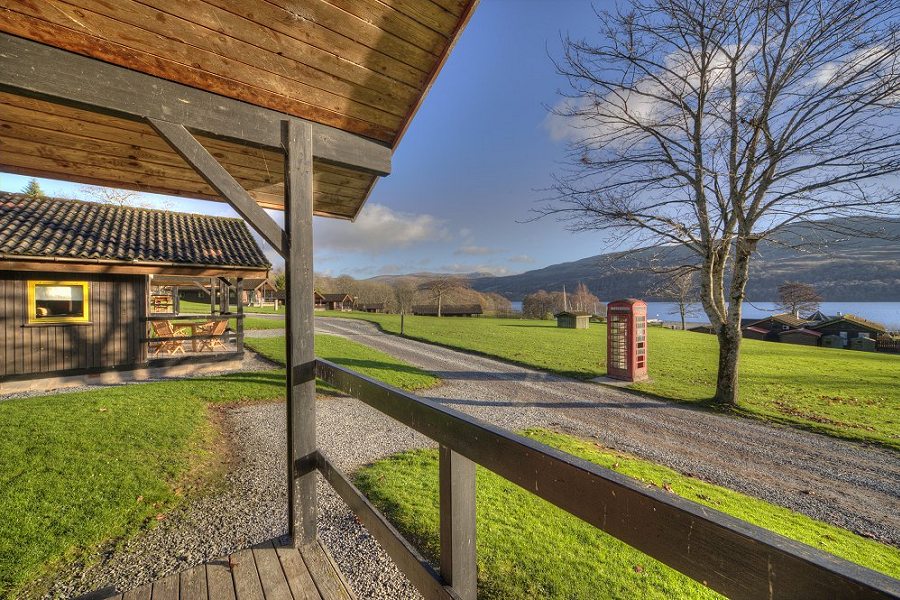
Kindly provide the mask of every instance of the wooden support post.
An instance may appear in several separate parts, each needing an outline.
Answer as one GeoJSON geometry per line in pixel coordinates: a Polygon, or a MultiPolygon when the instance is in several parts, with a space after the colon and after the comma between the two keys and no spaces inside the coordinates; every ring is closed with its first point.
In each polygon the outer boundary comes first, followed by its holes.
{"type": "Polygon", "coordinates": [[[228,286],[225,282],[220,279],[218,283],[219,291],[219,314],[229,314],[229,293],[230,291],[228,286]]]}
{"type": "Polygon", "coordinates": [[[217,283],[215,278],[210,278],[210,315],[214,315],[216,312],[216,283],[217,283]]]}
{"type": "Polygon", "coordinates": [[[458,595],[461,600],[476,600],[477,590],[476,541],[476,478],[475,463],[441,444],[439,454],[440,532],[440,568],[443,579],[458,595]]]}
{"type": "Polygon", "coordinates": [[[243,353],[244,347],[244,321],[243,317],[244,313],[243,308],[243,278],[238,277],[236,280],[236,309],[237,313],[236,326],[236,351],[243,353]]]}
{"type": "Polygon", "coordinates": [[[289,531],[295,546],[300,547],[315,541],[317,528],[316,466],[315,371],[313,306],[311,300],[313,293],[313,248],[312,244],[313,188],[312,135],[309,126],[286,120],[283,124],[283,142],[285,154],[285,221],[288,252],[286,257],[287,301],[286,319],[287,331],[288,398],[287,413],[289,490],[289,531]]]}

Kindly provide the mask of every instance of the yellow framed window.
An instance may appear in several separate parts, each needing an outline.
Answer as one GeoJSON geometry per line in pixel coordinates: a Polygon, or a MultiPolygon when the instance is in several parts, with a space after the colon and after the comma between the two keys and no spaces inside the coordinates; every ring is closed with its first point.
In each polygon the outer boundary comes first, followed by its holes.
{"type": "Polygon", "coordinates": [[[28,281],[28,324],[83,323],[89,322],[89,305],[90,283],[83,281],[28,281]]]}

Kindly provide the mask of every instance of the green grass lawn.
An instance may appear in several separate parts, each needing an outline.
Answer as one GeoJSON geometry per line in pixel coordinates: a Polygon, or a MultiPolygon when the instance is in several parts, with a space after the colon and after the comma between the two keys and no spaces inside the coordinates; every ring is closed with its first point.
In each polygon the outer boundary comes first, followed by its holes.
{"type": "MultiPolygon", "coordinates": [[[[184,300],[181,300],[179,304],[181,312],[192,313],[209,314],[210,310],[209,304],[184,300]]],[[[285,309],[283,303],[280,303],[279,308],[276,312],[273,307],[269,306],[262,307],[250,306],[243,306],[244,313],[276,314],[285,315],[285,309]]],[[[235,304],[231,304],[231,310],[236,310],[235,304]]]]}
{"type": "MultiPolygon", "coordinates": [[[[282,400],[285,393],[285,371],[273,370],[114,387],[84,392],[0,401],[0,598],[18,598],[40,576],[51,574],[57,566],[85,556],[98,545],[128,536],[153,522],[182,499],[185,487],[202,487],[216,476],[217,455],[212,451],[216,433],[207,415],[210,404],[282,400]]],[[[353,368],[400,388],[419,389],[437,384],[437,378],[362,345],[334,336],[316,336],[317,355],[353,368]]],[[[274,360],[284,361],[284,337],[251,342],[274,360]]]]}
{"type": "Polygon", "coordinates": [[[94,391],[0,401],[0,597],[19,597],[22,586],[103,542],[128,536],[178,502],[186,476],[203,480],[210,476],[203,464],[216,462],[206,446],[214,434],[207,418],[207,403],[268,400],[284,397],[284,372],[274,371],[115,387],[94,391]]]}
{"type": "MultiPolygon", "coordinates": [[[[748,340],[743,340],[740,370],[740,410],[749,415],[800,426],[836,436],[880,444],[900,450],[900,356],[748,340]]],[[[605,325],[593,324],[588,330],[558,329],[553,321],[517,320],[486,318],[463,319],[407,316],[405,329],[407,337],[483,354],[572,377],[587,379],[605,374],[605,325]]],[[[632,385],[634,389],[672,400],[704,403],[709,401],[714,393],[717,361],[717,344],[715,336],[658,328],[649,328],[649,366],[651,381],[632,385]]],[[[363,319],[378,323],[386,332],[399,333],[399,315],[328,312],[326,316],[363,319]]]]}
{"type": "MultiPolygon", "coordinates": [[[[362,344],[337,336],[318,334],[314,337],[316,356],[350,368],[358,372],[397,387],[412,391],[433,387],[439,383],[439,379],[424,371],[362,344]]],[[[245,340],[246,345],[266,357],[280,364],[285,365],[286,340],[284,336],[271,338],[254,338],[245,340]]]]}
{"type": "MultiPolygon", "coordinates": [[[[541,598],[567,600],[602,598],[708,598],[720,596],[694,581],[501,478],[479,467],[477,473],[477,535],[479,599],[522,599],[541,598]]],[[[751,497],[683,475],[665,467],[599,447],[591,442],[545,430],[528,430],[524,435],[628,476],[802,542],[895,577],[900,577],[900,550],[751,497]]],[[[433,560],[439,553],[438,488],[438,458],[436,450],[414,450],[389,457],[360,470],[355,482],[404,534],[415,540],[433,560]]]]}

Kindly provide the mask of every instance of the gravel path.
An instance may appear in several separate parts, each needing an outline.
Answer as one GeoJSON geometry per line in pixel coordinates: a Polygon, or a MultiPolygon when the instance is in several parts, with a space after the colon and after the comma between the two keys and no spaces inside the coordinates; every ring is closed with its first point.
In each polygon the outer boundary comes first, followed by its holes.
{"type": "Polygon", "coordinates": [[[446,382],[427,396],[501,426],[516,429],[517,417],[539,408],[545,424],[597,438],[602,444],[664,464],[673,468],[894,545],[900,547],[900,461],[897,453],[786,427],[773,426],[753,420],[706,412],[689,406],[654,400],[605,386],[578,381],[383,333],[371,323],[360,320],[316,318],[316,331],[348,337],[431,372],[446,382]]]}

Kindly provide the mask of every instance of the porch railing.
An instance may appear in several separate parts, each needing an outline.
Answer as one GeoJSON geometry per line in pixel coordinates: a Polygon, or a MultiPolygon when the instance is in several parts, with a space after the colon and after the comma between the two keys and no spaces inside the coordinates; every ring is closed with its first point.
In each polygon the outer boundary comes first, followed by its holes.
{"type": "MultiPolygon", "coordinates": [[[[437,442],[440,447],[440,568],[439,572],[407,541],[328,458],[318,451],[314,460],[318,469],[426,599],[474,600],[476,591],[475,532],[475,467],[476,463],[714,590],[732,598],[812,599],[829,598],[900,598],[899,581],[701,505],[640,484],[624,476],[484,422],[457,411],[384,384],[327,361],[316,360],[316,374],[320,379],[437,442]]],[[[300,460],[294,472],[300,474],[300,460]]]]}

